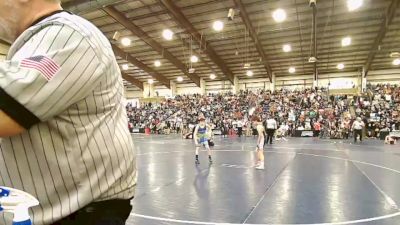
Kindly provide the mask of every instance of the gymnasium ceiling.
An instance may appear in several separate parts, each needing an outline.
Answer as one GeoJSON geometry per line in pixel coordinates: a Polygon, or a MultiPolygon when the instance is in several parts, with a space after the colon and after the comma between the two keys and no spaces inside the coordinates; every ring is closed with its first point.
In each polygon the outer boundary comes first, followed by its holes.
{"type": "MultiPolygon", "coordinates": [[[[129,69],[124,71],[125,83],[129,86],[153,79],[158,84],[168,86],[170,80],[176,81],[178,77],[183,77],[182,83],[199,83],[199,77],[210,81],[210,74],[216,74],[216,80],[233,80],[234,75],[242,79],[247,79],[247,70],[253,70],[253,78],[268,77],[273,72],[277,76],[291,76],[313,74],[313,64],[307,62],[312,53],[312,10],[308,0],[119,0],[109,1],[70,0],[63,3],[64,8],[82,16],[92,22],[104,32],[115,48],[120,65],[129,63],[129,69]],[[273,11],[279,8],[284,9],[287,15],[285,22],[277,23],[272,17],[273,11]],[[164,29],[171,29],[175,34],[170,42],[161,37],[164,29]],[[189,73],[191,53],[199,57],[199,62],[191,64],[196,73],[189,73]],[[217,19],[224,23],[224,29],[218,33],[212,26],[217,19]],[[124,37],[130,38],[133,42],[129,47],[122,46],[120,40],[124,37]],[[227,19],[228,11],[231,7],[237,13],[232,21],[227,19]],[[283,44],[290,44],[293,51],[286,53],[282,50],[283,44]],[[117,31],[121,34],[120,39],[113,41],[113,35],[117,31]],[[155,60],[160,60],[162,65],[156,68],[154,64],[155,60]],[[295,67],[296,72],[292,74],[288,71],[289,67],[295,67]],[[250,69],[244,69],[244,63],[251,63],[250,69]]],[[[395,67],[392,63],[394,59],[390,57],[390,53],[396,51],[400,52],[400,0],[363,0],[363,4],[359,9],[349,12],[346,0],[318,0],[317,7],[318,73],[338,72],[337,65],[342,62],[344,66],[343,72],[360,71],[364,65],[370,70],[379,69],[390,69],[395,67]],[[351,45],[342,48],[341,41],[346,36],[352,37],[351,45]]]]}

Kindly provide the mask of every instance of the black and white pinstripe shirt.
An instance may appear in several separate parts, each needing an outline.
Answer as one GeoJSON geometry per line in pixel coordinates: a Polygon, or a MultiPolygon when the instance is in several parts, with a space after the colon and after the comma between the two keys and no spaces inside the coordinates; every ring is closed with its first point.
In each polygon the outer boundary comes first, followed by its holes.
{"type": "MultiPolygon", "coordinates": [[[[76,211],[91,202],[118,198],[125,199],[133,197],[137,178],[134,148],[127,126],[127,118],[124,105],[123,86],[121,74],[109,41],[94,25],[82,18],[65,12],[59,12],[40,21],[25,31],[13,44],[5,61],[0,62],[0,109],[27,129],[22,134],[8,138],[4,138],[0,144],[0,186],[7,186],[26,191],[39,199],[41,205],[31,210],[35,225],[50,224],[76,211]],[[36,57],[46,58],[59,67],[57,73],[46,74],[46,68],[30,68],[22,66],[24,60],[36,57]]],[[[1,215],[0,224],[9,224],[10,218],[5,218],[1,215]]],[[[50,66],[44,63],[39,63],[39,67],[50,66]]]]}

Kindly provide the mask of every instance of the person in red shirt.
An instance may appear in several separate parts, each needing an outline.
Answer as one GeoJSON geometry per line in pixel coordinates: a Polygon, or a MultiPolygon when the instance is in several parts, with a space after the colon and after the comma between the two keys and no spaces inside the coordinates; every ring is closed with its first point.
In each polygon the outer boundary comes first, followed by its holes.
{"type": "Polygon", "coordinates": [[[321,129],[321,125],[319,121],[317,120],[313,125],[314,130],[313,135],[314,139],[317,139],[319,137],[321,129]]]}

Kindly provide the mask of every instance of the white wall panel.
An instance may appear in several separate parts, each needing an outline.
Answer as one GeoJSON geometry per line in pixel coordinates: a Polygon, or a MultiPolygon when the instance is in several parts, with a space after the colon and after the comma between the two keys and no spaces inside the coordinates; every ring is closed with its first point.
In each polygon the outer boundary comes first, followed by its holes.
{"type": "Polygon", "coordinates": [[[177,93],[178,95],[189,94],[199,94],[201,93],[201,89],[194,84],[177,84],[177,93]]]}
{"type": "Polygon", "coordinates": [[[256,78],[252,79],[247,79],[239,80],[239,89],[242,90],[256,90],[261,89],[270,90],[271,88],[271,83],[269,82],[269,78],[256,78]]]}
{"type": "Polygon", "coordinates": [[[375,84],[378,83],[391,83],[400,84],[400,69],[394,69],[390,70],[382,70],[370,71],[367,76],[367,83],[375,84]]]}
{"type": "Polygon", "coordinates": [[[158,93],[159,96],[170,97],[172,96],[172,90],[167,88],[164,86],[156,86],[155,88],[155,92],[159,92],[158,93]]]}
{"type": "MultiPolygon", "coordinates": [[[[356,86],[361,85],[361,74],[356,72],[346,72],[342,73],[319,74],[318,79],[318,87],[327,87],[329,83],[336,88],[340,87],[341,88],[348,88],[354,85],[356,86]]],[[[291,89],[299,89],[312,87],[313,83],[313,75],[295,75],[291,76],[277,77],[276,80],[276,87],[279,88],[285,87],[291,89]]]]}
{"type": "Polygon", "coordinates": [[[212,81],[210,82],[206,82],[206,85],[205,90],[206,88],[206,93],[212,93],[225,92],[229,92],[233,90],[233,85],[229,82],[231,81],[212,81]]]}
{"type": "MultiPolygon", "coordinates": [[[[349,88],[352,83],[356,87],[361,87],[361,72],[344,72],[342,73],[319,74],[319,78],[318,83],[320,87],[327,87],[329,83],[337,88],[349,88]]],[[[276,77],[275,85],[277,89],[284,87],[290,89],[303,89],[312,87],[313,81],[313,75],[295,75],[291,76],[276,77]]],[[[382,70],[370,71],[367,77],[367,82],[372,84],[381,83],[393,83],[400,84],[400,69],[393,69],[389,70],[382,70]]],[[[245,79],[239,80],[239,90],[254,90],[263,89],[270,90],[271,84],[267,78],[256,78],[252,79],[245,79]]],[[[228,81],[213,81],[209,82],[206,82],[205,88],[207,93],[214,93],[232,91],[233,85],[228,81]]],[[[177,84],[177,94],[190,94],[201,93],[201,89],[193,84],[177,84]]],[[[143,93],[139,90],[127,90],[127,98],[133,98],[142,97],[143,93]]],[[[170,96],[172,92],[164,87],[155,87],[156,91],[158,91],[160,96],[170,96]]]]}
{"type": "Polygon", "coordinates": [[[127,99],[131,99],[142,98],[143,96],[143,92],[140,90],[128,90],[126,91],[125,92],[125,96],[127,99]]]}

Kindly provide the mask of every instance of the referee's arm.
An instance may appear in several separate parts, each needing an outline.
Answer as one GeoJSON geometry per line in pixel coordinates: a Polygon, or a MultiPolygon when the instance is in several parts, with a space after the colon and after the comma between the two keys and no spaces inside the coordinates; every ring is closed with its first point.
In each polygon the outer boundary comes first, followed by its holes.
{"type": "Polygon", "coordinates": [[[22,127],[1,110],[0,111],[0,137],[4,137],[13,136],[22,133],[25,129],[22,127]]]}
{"type": "Polygon", "coordinates": [[[105,68],[105,63],[100,61],[93,48],[84,36],[68,26],[55,24],[56,25],[44,26],[39,30],[35,30],[36,34],[8,60],[0,62],[0,137],[4,137],[17,135],[37,124],[48,120],[64,111],[77,102],[85,98],[98,84],[103,76],[105,68]],[[51,71],[55,64],[59,68],[51,71]],[[50,66],[48,62],[52,63],[50,66]]]}

